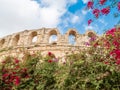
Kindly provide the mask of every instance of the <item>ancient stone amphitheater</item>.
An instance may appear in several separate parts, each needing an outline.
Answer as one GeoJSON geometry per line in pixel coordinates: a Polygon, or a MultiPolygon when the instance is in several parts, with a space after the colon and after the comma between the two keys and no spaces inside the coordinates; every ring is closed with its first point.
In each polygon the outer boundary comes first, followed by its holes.
{"type": "Polygon", "coordinates": [[[32,54],[36,52],[42,52],[40,53],[44,55],[49,51],[53,53],[58,57],[66,54],[67,53],[71,53],[71,51],[77,52],[81,50],[82,49],[86,48],[85,43],[86,42],[87,42],[90,35],[96,35],[95,32],[89,30],[88,32],[87,30],[85,34],[80,34],[74,29],[70,29],[63,35],[61,34],[57,28],[40,28],[42,29],[29,30],[25,30],[21,32],[15,33],[11,35],[6,36],[2,38],[0,38],[0,58],[4,58],[6,56],[10,55],[14,56],[18,55],[18,57],[22,57],[24,49],[32,54]],[[69,35],[74,35],[75,37],[75,41],[74,45],[71,45],[69,42],[69,35]],[[56,35],[57,37],[57,41],[51,42],[49,42],[49,39],[51,35],[56,35]],[[33,38],[36,37],[37,37],[37,39],[34,43],[33,41],[33,38]]]}

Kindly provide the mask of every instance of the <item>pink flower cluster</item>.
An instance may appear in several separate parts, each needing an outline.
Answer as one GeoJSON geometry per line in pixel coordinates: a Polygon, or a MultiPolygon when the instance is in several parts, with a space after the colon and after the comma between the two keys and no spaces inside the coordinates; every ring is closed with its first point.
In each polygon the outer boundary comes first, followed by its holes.
{"type": "MultiPolygon", "coordinates": [[[[5,85],[10,86],[6,88],[10,88],[8,89],[12,90],[12,87],[13,85],[18,86],[20,85],[22,78],[29,78],[29,75],[26,68],[20,68],[20,59],[19,61],[16,57],[12,63],[11,61],[12,67],[11,66],[7,67],[4,67],[9,64],[5,61],[2,62],[3,66],[2,71],[2,81],[5,85]]],[[[3,88],[4,90],[4,87],[3,88]]]]}
{"type": "Polygon", "coordinates": [[[102,5],[108,0],[100,0],[99,3],[101,5],[102,5]]]}
{"type": "MultiPolygon", "coordinates": [[[[93,0],[89,0],[91,1],[88,1],[87,6],[88,9],[92,9],[92,11],[93,15],[97,18],[101,15],[106,15],[110,13],[110,9],[112,9],[110,7],[112,6],[102,8],[102,9],[95,8],[94,4],[95,6],[96,4],[95,5],[93,0]]],[[[100,7],[105,4],[106,1],[107,3],[107,0],[98,0],[98,2],[97,0],[98,4],[102,5],[100,7]]],[[[116,5],[116,6],[118,9],[119,12],[120,10],[120,2],[118,1],[116,5]]],[[[88,21],[88,25],[90,25],[92,21],[90,18],[88,21]]],[[[114,0],[113,2],[115,2],[114,0]]]]}
{"type": "Polygon", "coordinates": [[[93,3],[94,5],[93,1],[89,1],[87,4],[88,9],[89,8],[93,8],[93,3]]]}
{"type": "Polygon", "coordinates": [[[120,11],[120,3],[119,1],[117,6],[119,11],[120,11]]]}
{"type": "Polygon", "coordinates": [[[47,61],[50,63],[54,62],[58,62],[58,60],[52,52],[48,52],[48,55],[50,59],[47,61]]]}
{"type": "Polygon", "coordinates": [[[93,13],[97,19],[99,17],[100,11],[99,9],[95,9],[94,8],[93,13]]]}
{"type": "MultiPolygon", "coordinates": [[[[97,9],[93,9],[93,12],[92,12],[95,17],[98,18],[100,15],[101,12],[104,16],[105,15],[109,14],[110,10],[110,8],[109,7],[105,7],[107,8],[103,8],[102,10],[97,9]]],[[[88,25],[90,25],[92,21],[92,19],[89,19],[88,21],[88,25]]]]}
{"type": "MultiPolygon", "coordinates": [[[[99,41],[95,41],[95,43],[93,43],[93,47],[95,47],[95,48],[99,46],[102,47],[104,47],[105,50],[108,51],[108,52],[111,58],[112,57],[115,61],[114,60],[115,64],[120,65],[120,27],[118,28],[113,28],[109,30],[105,33],[105,37],[101,38],[99,41]]],[[[106,64],[110,62],[108,61],[103,62],[106,64]]],[[[94,37],[93,39],[90,39],[94,41],[94,37]]]]}
{"type": "Polygon", "coordinates": [[[102,14],[105,15],[109,14],[110,10],[110,7],[105,7],[107,8],[103,8],[101,11],[102,14]]]}
{"type": "Polygon", "coordinates": [[[89,19],[88,21],[88,25],[90,25],[92,21],[92,19],[89,19]]]}
{"type": "Polygon", "coordinates": [[[114,56],[114,57],[116,60],[116,64],[119,65],[120,63],[120,49],[114,49],[116,50],[112,50],[110,53],[110,55],[114,56]]]}
{"type": "Polygon", "coordinates": [[[112,35],[114,37],[115,36],[116,28],[113,28],[109,30],[106,32],[106,35],[112,35]]]}
{"type": "MultiPolygon", "coordinates": [[[[99,8],[94,6],[95,5],[96,5],[93,0],[90,0],[87,4],[87,8],[90,9],[92,9],[92,13],[95,17],[96,18],[97,18],[101,15],[108,15],[109,14],[111,9],[110,6],[104,7],[100,9],[99,8]]],[[[102,7],[107,1],[108,0],[98,0],[99,7],[102,7]]],[[[120,10],[120,2],[117,2],[116,8],[117,6],[118,10],[119,12],[120,10]]],[[[92,21],[90,18],[88,21],[88,25],[90,25],[92,21]],[[91,21],[90,22],[90,20],[91,20],[91,21]]]]}
{"type": "Polygon", "coordinates": [[[115,57],[116,63],[118,66],[120,63],[120,28],[114,28],[112,29],[107,31],[106,33],[106,37],[112,38],[109,40],[111,41],[106,41],[110,43],[108,43],[109,47],[109,48],[113,46],[114,46],[114,48],[110,53],[110,54],[114,59],[115,57]]]}
{"type": "MultiPolygon", "coordinates": [[[[87,3],[87,7],[90,9],[91,8],[92,9],[94,4],[95,3],[91,0],[87,3]]],[[[108,0],[99,0],[99,4],[102,5],[108,0]]]]}

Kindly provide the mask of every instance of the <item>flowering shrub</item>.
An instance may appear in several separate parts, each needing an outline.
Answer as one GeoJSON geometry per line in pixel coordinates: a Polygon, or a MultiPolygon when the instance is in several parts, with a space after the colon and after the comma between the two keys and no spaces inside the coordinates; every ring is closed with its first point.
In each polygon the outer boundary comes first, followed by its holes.
{"type": "Polygon", "coordinates": [[[5,61],[1,62],[3,63],[2,72],[2,78],[3,88],[4,90],[4,86],[9,86],[6,88],[12,88],[12,84],[14,86],[18,86],[19,85],[21,80],[22,74],[25,74],[23,78],[25,78],[29,77],[27,72],[27,68],[26,71],[21,71],[25,69],[26,68],[18,68],[20,67],[20,63],[19,65],[20,61],[18,59],[14,58],[12,62],[12,58],[11,57],[7,57],[5,61]]]}
{"type": "Polygon", "coordinates": [[[119,65],[120,63],[120,28],[114,28],[110,30],[109,30],[105,33],[104,37],[103,37],[98,41],[96,41],[93,45],[93,47],[98,47],[98,46],[104,49],[102,50],[107,53],[107,56],[109,56],[109,60],[107,62],[111,63],[111,62],[116,64],[119,65]]]}
{"type": "Polygon", "coordinates": [[[65,58],[66,61],[65,64],[59,64],[59,59],[55,57],[55,56],[52,52],[48,52],[48,53],[44,58],[41,54],[37,53],[33,54],[35,55],[30,55],[30,54],[26,52],[23,58],[23,60],[20,60],[14,57],[6,57],[2,62],[0,66],[0,89],[3,90],[119,90],[120,88],[120,37],[120,28],[117,28],[117,27],[107,31],[104,35],[99,38],[91,33],[92,34],[89,34],[90,39],[87,45],[92,46],[88,48],[83,50],[78,53],[74,53],[74,50],[71,55],[67,54],[65,58]]]}
{"type": "Polygon", "coordinates": [[[29,54],[29,57],[26,53],[27,57],[28,60],[30,59],[30,61],[28,61],[25,60],[24,62],[20,60],[16,59],[18,58],[10,57],[11,56],[6,57],[4,61],[2,61],[1,68],[1,79],[0,88],[3,90],[10,90],[17,89],[21,89],[27,86],[27,85],[30,81],[30,79],[35,75],[31,75],[33,74],[33,69],[35,69],[34,66],[35,68],[34,64],[35,65],[38,59],[34,57],[34,58],[30,56],[29,54]],[[32,59],[32,63],[31,61],[32,59]],[[34,62],[33,60],[34,59],[34,62]]]}

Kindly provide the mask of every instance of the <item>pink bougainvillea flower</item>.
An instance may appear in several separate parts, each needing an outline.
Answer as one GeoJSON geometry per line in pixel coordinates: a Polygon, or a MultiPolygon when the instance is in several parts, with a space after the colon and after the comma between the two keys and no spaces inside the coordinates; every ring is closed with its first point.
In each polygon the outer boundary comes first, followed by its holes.
{"type": "Polygon", "coordinates": [[[90,43],[89,42],[85,42],[86,47],[87,46],[90,46],[90,43]]]}
{"type": "Polygon", "coordinates": [[[115,64],[120,65],[120,59],[115,62],[117,63],[115,64]]]}
{"type": "Polygon", "coordinates": [[[22,71],[23,72],[27,72],[27,68],[23,68],[22,71]]]}
{"type": "Polygon", "coordinates": [[[7,62],[4,60],[3,59],[2,64],[5,64],[7,62]]]}
{"type": "Polygon", "coordinates": [[[105,0],[101,0],[98,2],[102,5],[107,1],[105,0]]]}
{"type": "Polygon", "coordinates": [[[93,3],[94,5],[93,1],[89,1],[87,4],[88,9],[89,8],[93,8],[93,3]]]}
{"type": "Polygon", "coordinates": [[[14,81],[12,80],[14,80],[16,76],[11,75],[9,81],[12,82],[14,81]]]}
{"type": "Polygon", "coordinates": [[[112,50],[110,53],[110,55],[112,55],[116,60],[116,61],[120,60],[120,49],[114,49],[116,50],[112,50]]]}
{"type": "Polygon", "coordinates": [[[89,40],[89,42],[95,41],[96,39],[96,37],[91,37],[89,40]]]}
{"type": "Polygon", "coordinates": [[[96,47],[99,45],[97,41],[96,44],[95,42],[93,46],[96,47]]]}
{"type": "Polygon", "coordinates": [[[116,39],[115,41],[114,39],[113,44],[116,48],[119,48],[120,44],[120,41],[119,43],[116,39]]]}
{"type": "Polygon", "coordinates": [[[14,83],[17,87],[20,83],[20,77],[16,76],[15,79],[14,83]]]}
{"type": "Polygon", "coordinates": [[[9,76],[10,75],[6,73],[1,76],[4,78],[5,78],[9,76]]]}
{"type": "Polygon", "coordinates": [[[116,33],[116,28],[113,28],[109,30],[106,32],[106,35],[112,35],[114,38],[115,31],[116,33]]]}
{"type": "Polygon", "coordinates": [[[16,72],[12,72],[13,75],[17,73],[16,72]]]}
{"type": "Polygon", "coordinates": [[[96,18],[98,18],[100,13],[100,10],[98,9],[94,9],[92,13],[94,14],[96,18]]]}
{"type": "Polygon", "coordinates": [[[17,64],[15,68],[18,69],[21,67],[18,65],[17,64]]]}
{"type": "Polygon", "coordinates": [[[52,63],[54,61],[52,60],[48,60],[49,63],[52,63]]]}
{"type": "Polygon", "coordinates": [[[104,40],[104,48],[105,46],[108,50],[110,47],[110,42],[106,40],[104,40]]]}
{"type": "Polygon", "coordinates": [[[9,70],[6,69],[3,69],[2,72],[5,73],[9,70]]]}
{"type": "Polygon", "coordinates": [[[110,11],[110,8],[108,7],[104,8],[101,10],[101,12],[103,15],[107,15],[110,11]]]}
{"type": "Polygon", "coordinates": [[[109,63],[110,62],[105,61],[107,62],[105,62],[103,63],[108,65],[109,63]]]}
{"type": "Polygon", "coordinates": [[[119,11],[120,11],[120,3],[119,1],[117,6],[119,11]]]}
{"type": "Polygon", "coordinates": [[[88,25],[90,25],[92,21],[92,19],[89,19],[88,21],[88,25]]]}
{"type": "Polygon", "coordinates": [[[48,52],[48,55],[51,56],[53,54],[50,52],[48,52]]]}
{"type": "Polygon", "coordinates": [[[14,60],[16,64],[19,63],[19,60],[15,58],[14,60]]]}
{"type": "Polygon", "coordinates": [[[28,74],[24,77],[26,78],[30,78],[30,76],[28,74]]]}

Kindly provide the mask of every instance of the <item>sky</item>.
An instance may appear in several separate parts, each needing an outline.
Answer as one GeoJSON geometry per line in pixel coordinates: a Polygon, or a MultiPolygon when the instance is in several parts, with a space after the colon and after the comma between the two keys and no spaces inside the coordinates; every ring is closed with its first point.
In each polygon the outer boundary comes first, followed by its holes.
{"type": "MultiPolygon", "coordinates": [[[[81,34],[85,33],[87,29],[88,30],[94,30],[96,33],[101,34],[105,32],[103,31],[113,27],[119,22],[120,18],[120,17],[115,18],[111,18],[113,17],[113,14],[110,14],[106,16],[102,16],[98,19],[95,19],[93,15],[91,14],[91,10],[86,10],[86,5],[88,1],[89,0],[0,0],[0,38],[10,34],[26,30],[37,29],[44,27],[49,28],[58,28],[62,35],[63,34],[70,28],[74,28],[81,34]],[[88,22],[87,24],[88,19],[91,19],[92,17],[93,21],[88,27],[88,22]]],[[[112,13],[114,11],[116,11],[118,14],[117,9],[113,9],[112,13]]],[[[109,5],[109,2],[108,3],[109,5]]]]}

